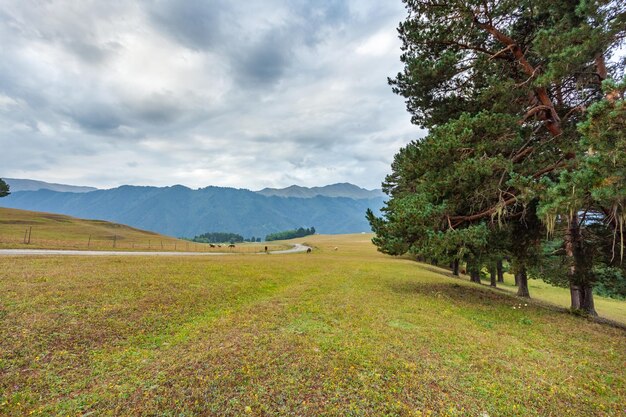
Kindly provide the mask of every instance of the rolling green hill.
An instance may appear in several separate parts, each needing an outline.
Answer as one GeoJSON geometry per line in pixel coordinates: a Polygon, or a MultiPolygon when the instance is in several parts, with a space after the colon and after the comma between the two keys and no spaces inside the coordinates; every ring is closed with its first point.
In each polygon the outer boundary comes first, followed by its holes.
{"type": "MultiPolygon", "coordinates": [[[[0,208],[0,248],[82,249],[105,250],[114,250],[201,251],[219,251],[219,248],[212,248],[208,245],[196,243],[170,237],[120,224],[99,220],[87,220],[63,215],[4,208],[0,208]]],[[[261,251],[261,244],[255,245],[247,244],[237,246],[236,251],[249,252],[261,251]]],[[[273,245],[270,249],[284,248],[284,245],[273,245]]]]}

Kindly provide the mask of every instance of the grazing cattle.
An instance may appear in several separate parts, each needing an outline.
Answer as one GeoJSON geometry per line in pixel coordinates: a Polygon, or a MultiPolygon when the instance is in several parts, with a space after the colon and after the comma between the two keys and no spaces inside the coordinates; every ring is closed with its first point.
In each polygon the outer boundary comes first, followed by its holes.
{"type": "Polygon", "coordinates": [[[305,252],[310,253],[312,252],[312,249],[311,248],[307,248],[307,251],[305,252]]]}
{"type": "Polygon", "coordinates": [[[233,244],[231,244],[227,247],[231,248],[235,248],[235,245],[233,244]]]}
{"type": "Polygon", "coordinates": [[[266,251],[264,252],[268,252],[268,246],[265,246],[264,250],[266,251]]]}
{"type": "Polygon", "coordinates": [[[212,248],[213,248],[217,247],[213,244],[210,244],[211,249],[212,248]]]}

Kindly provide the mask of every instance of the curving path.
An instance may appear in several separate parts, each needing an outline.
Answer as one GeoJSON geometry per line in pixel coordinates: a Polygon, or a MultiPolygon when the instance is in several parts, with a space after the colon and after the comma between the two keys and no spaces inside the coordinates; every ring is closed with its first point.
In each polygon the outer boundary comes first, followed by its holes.
{"type": "MultiPolygon", "coordinates": [[[[146,256],[212,256],[235,255],[240,253],[232,252],[142,252],[108,251],[92,251],[70,250],[34,249],[0,249],[0,256],[16,255],[21,256],[48,256],[52,255],[57,256],[146,256]]],[[[291,249],[267,252],[270,254],[285,254],[305,252],[310,248],[308,246],[300,244],[295,244],[291,249]]],[[[263,255],[266,253],[261,252],[254,254],[263,255]]]]}

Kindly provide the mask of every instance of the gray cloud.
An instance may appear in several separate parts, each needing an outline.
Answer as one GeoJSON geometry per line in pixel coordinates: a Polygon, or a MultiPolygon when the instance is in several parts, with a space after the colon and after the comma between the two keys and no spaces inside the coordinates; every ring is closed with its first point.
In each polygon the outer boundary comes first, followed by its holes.
{"type": "Polygon", "coordinates": [[[188,0],[183,2],[176,0],[158,0],[146,3],[148,14],[153,23],[165,31],[183,45],[191,49],[204,50],[214,48],[225,39],[223,31],[227,29],[228,21],[232,17],[228,11],[228,2],[217,0],[188,0]]]}
{"type": "Polygon", "coordinates": [[[136,2],[87,0],[79,2],[69,0],[41,3],[31,0],[8,0],[0,12],[0,37],[5,41],[0,52],[0,146],[4,157],[0,175],[106,187],[127,183],[155,185],[182,184],[194,187],[216,185],[261,188],[266,186],[315,185],[347,181],[376,188],[389,170],[389,164],[398,148],[423,133],[410,124],[402,99],[392,94],[385,79],[400,70],[399,47],[395,28],[405,14],[401,3],[366,0],[271,0],[250,2],[149,0],[136,2]]]}
{"type": "Polygon", "coordinates": [[[257,42],[238,56],[235,62],[238,78],[248,87],[271,85],[281,78],[290,63],[292,55],[292,44],[288,34],[281,30],[277,30],[266,34],[257,42]]]}

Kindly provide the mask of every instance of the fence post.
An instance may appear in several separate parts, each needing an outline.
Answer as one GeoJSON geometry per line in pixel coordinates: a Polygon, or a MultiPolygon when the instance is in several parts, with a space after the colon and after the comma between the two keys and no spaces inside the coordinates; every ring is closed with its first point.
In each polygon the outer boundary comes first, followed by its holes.
{"type": "Polygon", "coordinates": [[[29,229],[28,240],[28,244],[32,243],[31,242],[32,226],[30,226],[29,229]]]}
{"type": "Polygon", "coordinates": [[[88,242],[88,248],[90,248],[91,235],[89,235],[88,242]]]}
{"type": "Polygon", "coordinates": [[[23,238],[23,243],[26,244],[27,234],[28,233],[28,229],[25,230],[24,240],[23,238]]]}
{"type": "Polygon", "coordinates": [[[116,241],[117,237],[118,236],[114,235],[113,246],[114,249],[116,246],[116,241]]]}

